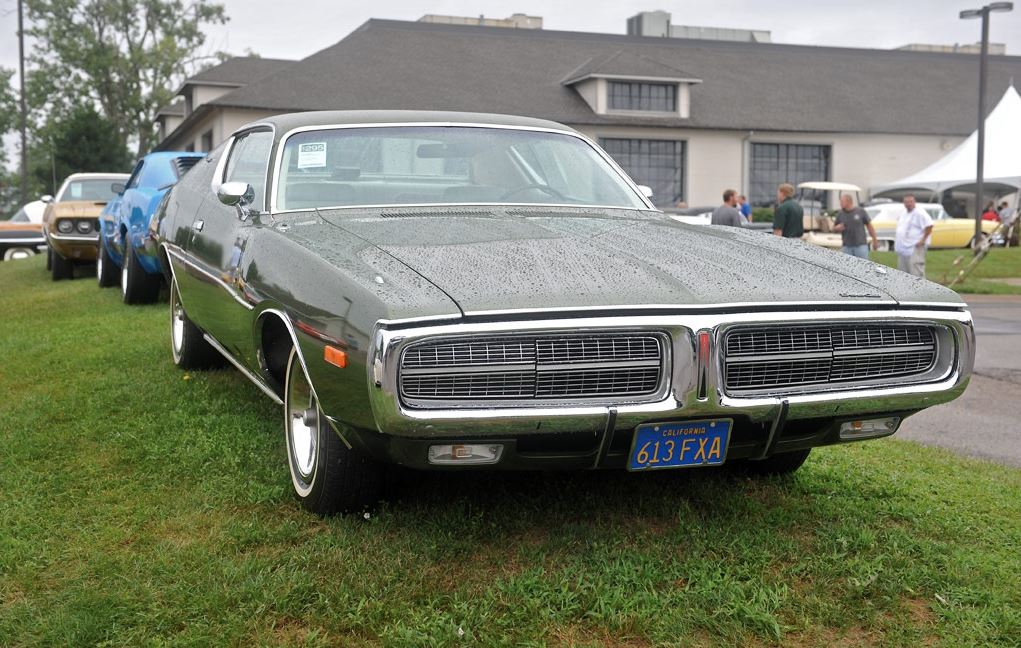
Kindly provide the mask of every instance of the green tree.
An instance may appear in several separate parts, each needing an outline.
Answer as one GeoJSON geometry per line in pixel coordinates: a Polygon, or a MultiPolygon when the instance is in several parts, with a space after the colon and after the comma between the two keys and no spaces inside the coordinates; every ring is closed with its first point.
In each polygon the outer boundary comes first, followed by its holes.
{"type": "Polygon", "coordinates": [[[37,41],[31,59],[33,70],[29,77],[31,102],[43,114],[65,118],[71,107],[81,105],[83,96],[94,100],[113,126],[123,147],[134,140],[138,156],[147,152],[154,143],[155,134],[153,123],[156,110],[171,100],[174,92],[186,76],[205,60],[213,58],[199,53],[205,41],[204,26],[226,22],[223,5],[207,0],[27,0],[28,16],[32,26],[26,31],[37,41]]]}
{"type": "Polygon", "coordinates": [[[19,174],[9,171],[6,166],[8,161],[5,148],[2,144],[2,137],[18,128],[18,112],[17,97],[12,85],[14,71],[0,67],[0,219],[5,219],[14,213],[17,209],[20,189],[19,182],[19,174]]]}
{"type": "Polygon", "coordinates": [[[114,124],[102,116],[93,107],[85,105],[74,108],[67,115],[51,121],[34,133],[30,154],[30,182],[39,193],[54,193],[62,180],[69,174],[79,172],[127,172],[131,170],[132,156],[121,140],[114,124]]]}

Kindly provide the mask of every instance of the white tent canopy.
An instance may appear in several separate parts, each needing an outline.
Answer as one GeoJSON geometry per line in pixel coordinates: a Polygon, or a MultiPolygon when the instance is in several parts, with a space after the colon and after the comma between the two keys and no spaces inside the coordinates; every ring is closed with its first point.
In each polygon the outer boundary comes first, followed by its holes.
{"type": "MultiPolygon", "coordinates": [[[[1021,96],[1011,84],[1000,101],[986,119],[985,127],[984,178],[984,192],[987,196],[1011,194],[1021,189],[1021,96]]],[[[873,196],[888,192],[902,190],[927,190],[937,194],[948,189],[959,189],[966,192],[976,192],[977,136],[976,130],[963,142],[943,157],[925,168],[896,182],[873,187],[871,191],[873,196]]]]}

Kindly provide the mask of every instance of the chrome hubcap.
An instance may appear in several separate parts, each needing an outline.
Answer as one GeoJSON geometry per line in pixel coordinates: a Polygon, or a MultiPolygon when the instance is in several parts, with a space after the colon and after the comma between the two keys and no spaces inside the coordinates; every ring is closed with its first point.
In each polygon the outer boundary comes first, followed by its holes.
{"type": "Polygon", "coordinates": [[[184,312],[179,299],[177,295],[176,286],[173,292],[172,307],[172,343],[175,354],[179,353],[182,347],[184,330],[184,312]]]}
{"type": "Polygon", "coordinates": [[[287,442],[295,485],[300,495],[304,495],[310,490],[314,475],[317,451],[319,420],[318,408],[310,387],[296,358],[292,362],[287,388],[286,423],[287,442]]]}

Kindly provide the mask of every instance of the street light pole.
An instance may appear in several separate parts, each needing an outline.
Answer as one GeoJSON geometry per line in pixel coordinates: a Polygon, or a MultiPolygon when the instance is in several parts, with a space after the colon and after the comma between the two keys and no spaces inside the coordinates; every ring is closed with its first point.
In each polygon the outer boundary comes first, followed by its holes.
{"type": "Polygon", "coordinates": [[[975,229],[974,240],[976,244],[982,239],[982,216],[984,196],[984,150],[985,146],[986,92],[988,50],[989,32],[989,17],[991,12],[1010,12],[1013,8],[1013,2],[995,2],[978,9],[961,11],[959,17],[963,19],[982,18],[982,31],[980,61],[977,142],[976,188],[975,209],[975,229]]]}

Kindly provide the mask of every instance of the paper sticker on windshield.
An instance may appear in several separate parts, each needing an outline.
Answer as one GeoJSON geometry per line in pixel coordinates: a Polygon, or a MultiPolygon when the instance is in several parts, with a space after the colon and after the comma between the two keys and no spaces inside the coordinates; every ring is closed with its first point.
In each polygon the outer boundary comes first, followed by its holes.
{"type": "Polygon", "coordinates": [[[74,199],[81,199],[83,186],[79,183],[71,183],[69,186],[71,197],[74,199]]]}
{"type": "Polygon", "coordinates": [[[304,143],[299,145],[297,168],[303,168],[326,167],[326,142],[318,142],[316,143],[304,143]]]}

